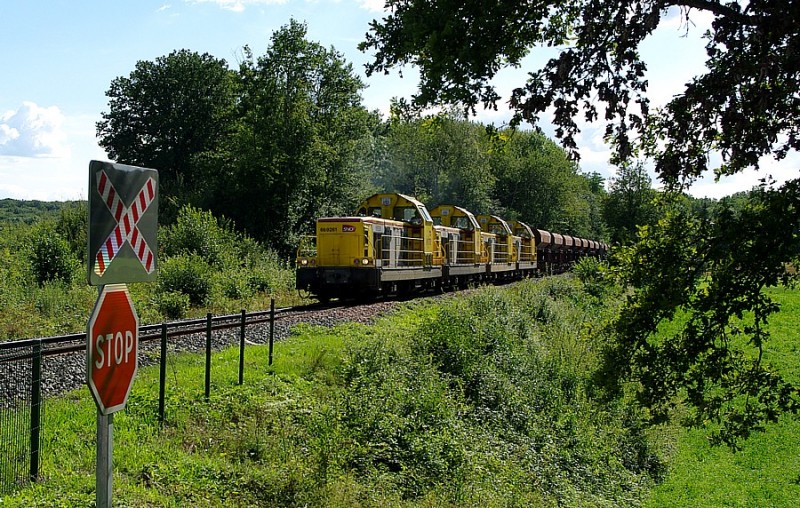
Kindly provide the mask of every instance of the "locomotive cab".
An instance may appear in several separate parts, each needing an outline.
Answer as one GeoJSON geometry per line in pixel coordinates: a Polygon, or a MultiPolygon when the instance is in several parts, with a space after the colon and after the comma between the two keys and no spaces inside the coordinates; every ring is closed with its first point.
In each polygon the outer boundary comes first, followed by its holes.
{"type": "Polygon", "coordinates": [[[517,261],[517,266],[518,270],[526,271],[535,271],[537,267],[537,256],[535,236],[531,227],[525,223],[518,221],[512,221],[510,225],[514,235],[520,238],[519,253],[517,261]]]}
{"type": "Polygon", "coordinates": [[[480,226],[474,215],[466,209],[452,205],[440,205],[430,211],[442,242],[444,258],[444,284],[451,286],[464,286],[471,282],[481,280],[485,274],[485,265],[488,260],[488,254],[483,242],[483,237],[480,226]]]}
{"type": "Polygon", "coordinates": [[[483,231],[486,231],[495,238],[489,238],[488,246],[490,247],[490,259],[487,268],[487,272],[491,274],[495,274],[515,271],[522,240],[519,236],[514,235],[508,223],[496,216],[492,215],[479,215],[477,219],[483,231]]]}
{"type": "Polygon", "coordinates": [[[476,265],[481,263],[481,240],[480,235],[481,229],[474,215],[466,209],[452,205],[439,205],[430,212],[434,222],[440,230],[447,233],[449,241],[444,243],[446,251],[449,255],[447,265],[476,265]]]}

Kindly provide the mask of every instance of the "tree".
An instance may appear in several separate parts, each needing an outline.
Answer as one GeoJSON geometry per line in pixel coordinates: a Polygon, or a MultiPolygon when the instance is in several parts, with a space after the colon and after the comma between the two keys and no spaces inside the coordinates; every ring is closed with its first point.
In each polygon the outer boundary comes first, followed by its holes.
{"type": "Polygon", "coordinates": [[[287,255],[297,246],[297,235],[313,226],[314,217],[353,212],[369,179],[359,171],[357,151],[370,136],[377,119],[362,106],[360,93],[366,87],[341,54],[306,39],[306,26],[294,20],[274,33],[265,55],[255,58],[247,47],[239,71],[241,94],[239,108],[241,123],[224,156],[213,161],[224,168],[219,182],[224,198],[218,201],[219,211],[223,212],[256,239],[267,240],[283,254],[287,255]]]}
{"type": "Polygon", "coordinates": [[[800,147],[800,107],[795,96],[800,80],[797,65],[797,23],[800,19],[800,7],[787,0],[761,0],[744,4],[714,0],[618,0],[603,2],[592,0],[518,2],[513,0],[499,0],[488,10],[483,2],[448,0],[387,0],[391,13],[384,20],[372,22],[361,50],[375,49],[375,60],[367,66],[368,72],[388,72],[392,67],[412,63],[420,68],[420,85],[414,101],[420,106],[440,102],[463,104],[472,109],[480,103],[494,108],[500,98],[490,80],[504,66],[518,66],[534,45],[560,47],[560,54],[532,73],[527,82],[514,90],[509,103],[517,112],[516,120],[535,122],[548,107],[553,107],[556,132],[568,149],[575,149],[576,117],[582,110],[587,121],[598,120],[601,109],[608,123],[607,134],[615,140],[619,156],[624,159],[632,152],[631,130],[641,137],[641,147],[656,157],[656,170],[666,178],[699,175],[708,169],[710,148],[721,151],[726,162],[717,170],[726,174],[757,165],[760,155],[771,154],[778,158],[800,147]],[[709,72],[692,80],[662,111],[650,115],[644,62],[640,59],[639,46],[658,27],[671,8],[679,9],[689,27],[692,10],[707,12],[715,17],[707,47],[709,72]],[[668,141],[663,149],[652,143],[656,138],[668,141]]]}
{"type": "Polygon", "coordinates": [[[585,229],[577,225],[583,221],[582,212],[588,213],[586,203],[582,201],[581,183],[576,165],[558,145],[541,134],[508,129],[497,133],[502,138],[496,142],[492,163],[497,179],[495,197],[502,207],[533,227],[561,232],[579,234],[574,229],[585,229]]]}
{"type": "Polygon", "coordinates": [[[96,124],[99,143],[116,162],[154,168],[159,171],[161,194],[168,198],[162,201],[162,211],[173,216],[183,201],[191,201],[191,195],[202,192],[208,177],[200,173],[194,159],[203,152],[215,152],[230,133],[237,96],[235,75],[228,68],[225,60],[181,49],[153,61],[139,61],[130,76],[114,78],[106,94],[109,99],[109,112],[102,112],[102,120],[96,124]]]}
{"type": "Polygon", "coordinates": [[[370,185],[360,152],[369,146],[378,117],[362,108],[360,93],[366,87],[340,53],[305,39],[307,27],[294,21],[274,33],[266,55],[256,58],[246,46],[238,71],[229,70],[225,61],[181,49],[152,61],[140,61],[129,77],[114,78],[108,91],[109,110],[96,126],[101,145],[119,162],[156,168],[160,173],[162,222],[170,223],[184,203],[234,219],[238,227],[288,255],[297,243],[297,235],[312,228],[315,216],[351,213],[370,185]]]}
{"type": "Polygon", "coordinates": [[[658,217],[654,201],[657,193],[652,187],[652,182],[643,163],[641,161],[634,163],[624,163],[619,167],[617,175],[611,182],[609,191],[603,205],[605,221],[611,233],[611,241],[618,244],[630,244],[636,240],[637,226],[651,225],[655,223],[658,217]]]}
{"type": "MultiPolygon", "coordinates": [[[[779,159],[800,148],[800,67],[798,63],[800,4],[786,0],[727,2],[716,0],[540,0],[529,2],[498,0],[487,10],[484,2],[445,0],[387,0],[390,14],[373,24],[360,48],[376,50],[369,72],[387,71],[394,66],[411,63],[420,68],[419,106],[441,102],[458,103],[471,110],[481,103],[495,108],[499,97],[490,80],[502,66],[518,66],[534,45],[559,46],[560,52],[513,91],[509,103],[516,112],[515,121],[535,122],[547,108],[552,108],[556,133],[567,149],[576,150],[577,114],[595,122],[603,113],[607,138],[615,144],[615,163],[628,162],[637,152],[652,158],[670,199],[698,176],[712,169],[718,174],[732,174],[747,168],[758,168],[763,155],[779,159]],[[689,29],[694,12],[704,11],[715,19],[707,35],[707,72],[696,77],[660,111],[649,110],[645,66],[638,49],[669,14],[679,11],[689,29]],[[722,164],[711,168],[711,151],[720,154],[722,164]]],[[[798,180],[774,189],[762,187],[743,214],[721,212],[713,222],[697,220],[683,211],[672,209],[623,256],[626,279],[637,291],[618,320],[618,342],[609,346],[608,378],[640,381],[639,401],[662,416],[665,402],[681,396],[698,413],[695,422],[720,422],[719,438],[731,443],[786,411],[797,412],[800,393],[763,362],[764,325],[775,307],[763,290],[770,285],[791,282],[783,264],[797,255],[800,214],[798,180]],[[655,334],[660,322],[672,319],[681,310],[689,318],[685,333],[660,341],[655,334]],[[741,316],[754,316],[752,322],[740,323],[741,316]],[[742,330],[732,341],[729,331],[742,330]],[[689,269],[680,270],[680,262],[688,263],[689,269]]]]}
{"type": "Polygon", "coordinates": [[[423,117],[404,117],[395,112],[390,120],[386,137],[387,149],[387,162],[378,177],[378,185],[384,189],[411,194],[432,207],[439,204],[456,204],[478,213],[491,212],[496,207],[493,199],[494,177],[490,163],[491,157],[489,139],[484,126],[466,120],[459,115],[449,112],[423,117]]]}

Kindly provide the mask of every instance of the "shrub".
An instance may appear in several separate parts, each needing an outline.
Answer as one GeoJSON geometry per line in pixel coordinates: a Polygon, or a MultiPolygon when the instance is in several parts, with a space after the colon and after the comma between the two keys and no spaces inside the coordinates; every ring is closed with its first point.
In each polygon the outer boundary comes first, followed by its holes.
{"type": "Polygon", "coordinates": [[[55,226],[56,232],[65,239],[74,255],[85,262],[87,255],[88,211],[88,201],[79,201],[65,204],[61,209],[55,226]]]}
{"type": "Polygon", "coordinates": [[[181,292],[163,292],[156,295],[154,303],[161,314],[166,317],[172,319],[179,319],[185,317],[190,307],[190,296],[181,292]]]}
{"type": "Polygon", "coordinates": [[[191,305],[203,305],[208,302],[211,288],[210,275],[210,267],[198,255],[180,255],[169,258],[162,263],[160,270],[158,283],[159,293],[181,293],[188,296],[191,305]]]}
{"type": "Polygon", "coordinates": [[[74,258],[68,243],[50,227],[42,227],[33,232],[31,248],[31,268],[36,282],[40,285],[52,281],[70,282],[77,262],[74,258]]]}
{"type": "Polygon", "coordinates": [[[584,257],[576,263],[572,270],[574,274],[584,285],[585,290],[590,294],[594,296],[599,297],[604,295],[609,286],[605,276],[606,264],[593,257],[584,257]]]}
{"type": "Polygon", "coordinates": [[[211,212],[197,209],[190,206],[184,206],[179,212],[175,223],[163,231],[160,241],[164,254],[168,256],[189,255],[194,254],[204,258],[208,264],[215,265],[220,264],[224,257],[225,253],[235,250],[236,235],[228,223],[221,225],[211,212]]]}
{"type": "Polygon", "coordinates": [[[225,273],[221,275],[220,282],[223,295],[227,298],[238,300],[244,300],[252,295],[252,290],[247,276],[241,273],[225,273]]]}

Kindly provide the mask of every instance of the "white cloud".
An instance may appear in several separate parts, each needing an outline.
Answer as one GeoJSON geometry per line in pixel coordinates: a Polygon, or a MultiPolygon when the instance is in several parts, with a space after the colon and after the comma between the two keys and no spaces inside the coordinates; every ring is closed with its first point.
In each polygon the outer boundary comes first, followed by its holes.
{"type": "Polygon", "coordinates": [[[87,198],[88,170],[90,160],[108,160],[108,156],[102,148],[98,146],[94,127],[99,115],[85,114],[73,116],[63,116],[63,131],[67,133],[68,147],[63,158],[41,157],[0,156],[0,199],[7,197],[18,199],[52,201],[83,199],[87,198]]]}
{"type": "Polygon", "coordinates": [[[217,5],[224,10],[227,10],[235,12],[243,12],[247,6],[264,5],[274,5],[285,4],[288,0],[185,0],[190,3],[212,3],[217,5]]]}
{"type": "Polygon", "coordinates": [[[156,10],[156,12],[163,12],[171,8],[171,4],[165,4],[156,10]]]}
{"type": "Polygon", "coordinates": [[[62,128],[64,117],[58,107],[54,106],[45,108],[26,101],[15,111],[8,111],[0,117],[0,156],[33,157],[49,157],[62,158],[69,155],[69,148],[66,144],[66,137],[62,128]]]}
{"type": "Polygon", "coordinates": [[[374,12],[379,13],[386,12],[385,5],[385,0],[358,0],[357,4],[358,3],[361,8],[370,12],[374,12]]]}
{"type": "Polygon", "coordinates": [[[776,186],[780,186],[790,180],[800,177],[800,152],[790,152],[784,160],[776,161],[772,156],[763,156],[760,160],[760,171],[750,168],[733,175],[722,177],[716,182],[713,175],[705,175],[689,189],[689,193],[696,197],[720,198],[738,192],[747,191],[760,184],[762,179],[773,181],[776,186]]]}

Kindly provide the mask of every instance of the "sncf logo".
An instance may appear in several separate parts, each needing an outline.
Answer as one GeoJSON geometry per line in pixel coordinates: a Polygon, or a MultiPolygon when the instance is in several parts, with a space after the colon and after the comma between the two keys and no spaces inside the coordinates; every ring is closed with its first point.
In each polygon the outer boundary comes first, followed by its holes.
{"type": "Polygon", "coordinates": [[[355,230],[355,226],[349,225],[343,225],[342,228],[342,232],[354,232],[355,230]]]}

